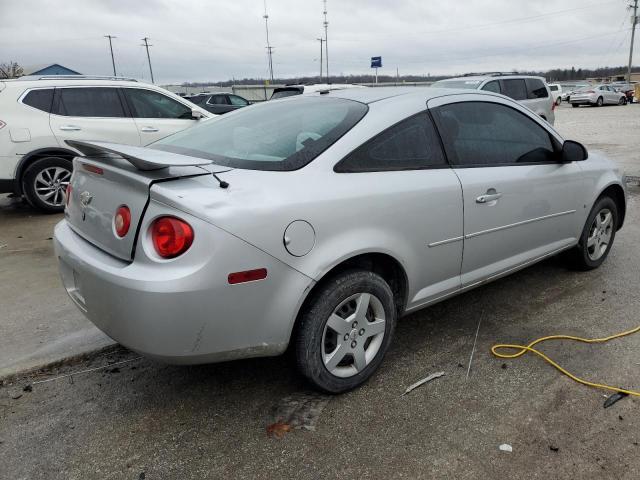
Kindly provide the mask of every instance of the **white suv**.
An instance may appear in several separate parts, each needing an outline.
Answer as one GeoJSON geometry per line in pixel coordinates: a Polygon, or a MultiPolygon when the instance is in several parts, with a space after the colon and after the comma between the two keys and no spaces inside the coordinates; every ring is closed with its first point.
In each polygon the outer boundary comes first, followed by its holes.
{"type": "Polygon", "coordinates": [[[501,94],[509,97],[524,105],[552,125],[554,124],[555,118],[554,110],[556,106],[555,100],[544,78],[508,72],[504,73],[497,72],[485,74],[469,74],[462,77],[452,78],[438,81],[432,84],[432,87],[443,88],[472,89],[483,90],[501,94]]]}
{"type": "Polygon", "coordinates": [[[67,140],[100,140],[140,146],[144,146],[166,136],[194,125],[199,119],[216,116],[184,99],[153,85],[115,77],[60,76],[42,76],[0,81],[0,193],[12,193],[25,196],[33,206],[48,212],[61,212],[64,207],[64,191],[71,175],[73,157],[80,154],[64,142],[67,140]]]}

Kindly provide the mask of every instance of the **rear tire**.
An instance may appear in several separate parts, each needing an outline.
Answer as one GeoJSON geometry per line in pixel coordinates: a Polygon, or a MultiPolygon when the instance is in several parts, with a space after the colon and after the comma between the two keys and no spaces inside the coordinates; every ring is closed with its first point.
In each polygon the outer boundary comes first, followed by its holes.
{"type": "Polygon", "coordinates": [[[382,277],[372,272],[361,270],[351,270],[338,275],[328,281],[315,292],[302,313],[295,340],[295,355],[298,369],[316,388],[329,393],[342,393],[361,385],[377,370],[391,342],[395,328],[397,314],[392,290],[382,277]]]}
{"type": "Polygon", "coordinates": [[[595,105],[597,107],[599,107],[603,106],[603,97],[598,97],[598,98],[595,105]]]}
{"type": "Polygon", "coordinates": [[[597,200],[588,217],[582,232],[578,245],[573,249],[568,252],[568,258],[573,268],[584,271],[598,268],[604,261],[607,257],[613,245],[616,233],[616,229],[618,224],[618,211],[617,206],[614,200],[608,196],[604,196],[597,200]]]}
{"type": "Polygon", "coordinates": [[[562,100],[559,96],[556,101],[556,105],[559,106],[561,105],[562,101],[562,100]]]}
{"type": "Polygon", "coordinates": [[[65,195],[66,187],[70,179],[72,171],[72,163],[68,160],[58,157],[46,157],[36,161],[27,168],[22,177],[22,187],[23,193],[29,203],[35,208],[47,213],[58,213],[63,211],[65,206],[65,195]]]}

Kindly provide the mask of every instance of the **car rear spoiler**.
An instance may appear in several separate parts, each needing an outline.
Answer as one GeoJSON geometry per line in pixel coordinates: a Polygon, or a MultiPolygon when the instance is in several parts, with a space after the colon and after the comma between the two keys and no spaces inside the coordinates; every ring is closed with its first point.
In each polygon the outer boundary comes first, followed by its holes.
{"type": "Polygon", "coordinates": [[[106,142],[92,141],[65,140],[65,142],[70,146],[80,151],[83,155],[91,157],[107,154],[114,154],[126,160],[139,170],[148,171],[153,170],[157,170],[174,166],[199,166],[213,164],[211,160],[193,157],[185,155],[147,148],[106,142]]]}

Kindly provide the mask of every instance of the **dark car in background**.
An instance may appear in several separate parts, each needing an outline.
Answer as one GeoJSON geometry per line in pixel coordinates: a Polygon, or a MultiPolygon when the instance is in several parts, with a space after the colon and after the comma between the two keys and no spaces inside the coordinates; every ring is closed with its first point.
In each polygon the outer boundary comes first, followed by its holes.
{"type": "Polygon", "coordinates": [[[222,114],[250,105],[249,101],[242,97],[234,94],[223,92],[217,93],[206,93],[185,97],[185,98],[208,111],[215,114],[222,114]]]}

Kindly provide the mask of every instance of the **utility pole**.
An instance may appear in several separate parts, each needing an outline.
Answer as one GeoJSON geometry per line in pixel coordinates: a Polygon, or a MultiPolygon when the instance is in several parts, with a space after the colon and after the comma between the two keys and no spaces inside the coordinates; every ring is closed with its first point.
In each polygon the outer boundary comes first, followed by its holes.
{"type": "Polygon", "coordinates": [[[322,38],[317,38],[317,39],[320,43],[320,83],[322,83],[323,69],[323,45],[324,39],[322,38]]]}
{"type": "Polygon", "coordinates": [[[117,37],[110,35],[106,35],[103,37],[108,38],[111,55],[113,70],[113,76],[117,76],[115,64],[113,51],[112,46],[112,39],[118,38],[117,37]]]}
{"type": "Polygon", "coordinates": [[[273,69],[272,55],[273,47],[271,47],[269,39],[268,18],[266,0],[264,0],[264,13],[263,18],[265,19],[266,39],[267,44],[266,48],[268,53],[268,61],[270,77],[272,84],[274,82],[273,69]]]}
{"type": "Polygon", "coordinates": [[[632,82],[631,81],[631,76],[633,53],[636,26],[638,22],[638,0],[634,0],[634,4],[628,6],[633,8],[632,28],[630,48],[627,79],[628,83],[632,82]]]}
{"type": "Polygon", "coordinates": [[[149,37],[145,37],[141,40],[145,43],[141,46],[145,46],[147,55],[150,72],[152,84],[154,84],[154,78],[152,68],[149,51],[149,47],[153,45],[148,44],[149,37]]]}
{"type": "Polygon", "coordinates": [[[324,38],[325,46],[326,71],[327,84],[331,83],[330,82],[329,78],[329,68],[328,45],[328,36],[327,31],[328,27],[327,14],[327,0],[323,0],[324,6],[323,14],[324,16],[324,22],[323,22],[325,33],[325,40],[324,38]]]}

